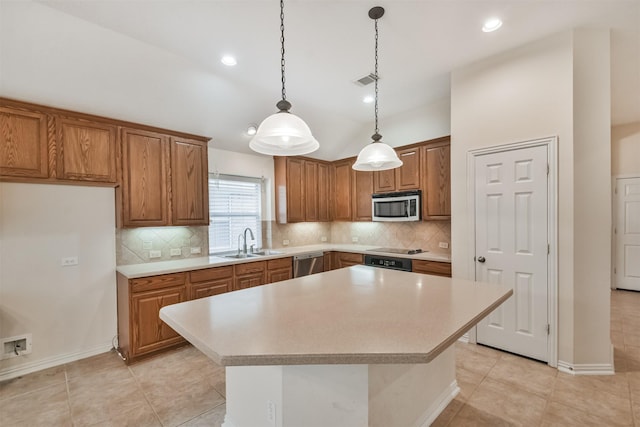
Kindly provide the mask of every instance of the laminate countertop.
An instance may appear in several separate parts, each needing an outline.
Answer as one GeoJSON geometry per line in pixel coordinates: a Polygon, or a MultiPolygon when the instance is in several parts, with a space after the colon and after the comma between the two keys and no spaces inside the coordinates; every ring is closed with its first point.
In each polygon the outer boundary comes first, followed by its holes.
{"type": "Polygon", "coordinates": [[[512,289],[503,286],[359,265],[163,307],[160,311],[160,318],[218,364],[230,366],[260,365],[361,364],[429,363],[468,330],[512,295],[512,289]]]}
{"type": "Polygon", "coordinates": [[[117,266],[116,271],[129,279],[165,274],[201,269],[251,262],[287,257],[320,251],[335,251],[365,254],[372,254],[395,257],[451,263],[450,255],[430,252],[425,252],[410,255],[379,252],[372,252],[377,246],[338,244],[320,244],[304,246],[279,248],[274,250],[267,250],[268,254],[263,256],[239,259],[227,258],[223,256],[210,256],[137,264],[117,266]]]}

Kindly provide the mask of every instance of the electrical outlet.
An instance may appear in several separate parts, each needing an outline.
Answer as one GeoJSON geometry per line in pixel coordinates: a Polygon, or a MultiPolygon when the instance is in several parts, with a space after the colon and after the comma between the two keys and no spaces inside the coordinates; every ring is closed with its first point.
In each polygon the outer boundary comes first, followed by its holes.
{"type": "Polygon", "coordinates": [[[445,249],[449,248],[449,243],[445,242],[439,242],[439,248],[443,248],[445,249]]]}
{"type": "Polygon", "coordinates": [[[152,244],[154,244],[150,241],[143,241],[142,245],[142,249],[144,250],[148,250],[152,249],[152,244]]]}
{"type": "Polygon", "coordinates": [[[78,265],[78,257],[76,256],[72,257],[66,257],[61,259],[61,266],[65,267],[68,266],[73,266],[78,265]]]}
{"type": "Polygon", "coordinates": [[[325,242],[327,241],[327,237],[325,236],[321,236],[321,242],[325,242]]]}
{"type": "Polygon", "coordinates": [[[201,248],[199,247],[191,247],[190,250],[190,254],[200,254],[201,252],[201,248]]]}
{"type": "Polygon", "coordinates": [[[286,246],[290,244],[288,243],[290,243],[288,239],[284,239],[282,242],[283,245],[286,246]]]}
{"type": "Polygon", "coordinates": [[[149,258],[159,258],[162,256],[161,251],[162,250],[150,250],[149,253],[149,258]]]}
{"type": "Polygon", "coordinates": [[[0,338],[0,360],[29,354],[32,352],[32,334],[24,334],[24,335],[5,338],[0,338]]]}
{"type": "Polygon", "coordinates": [[[171,248],[170,251],[170,256],[178,256],[182,255],[182,253],[181,248],[171,248]]]}
{"type": "Polygon", "coordinates": [[[353,243],[357,243],[359,240],[358,236],[352,236],[351,240],[352,240],[353,243]]]}
{"type": "Polygon", "coordinates": [[[276,406],[274,402],[268,399],[267,404],[267,421],[271,427],[275,427],[276,425],[276,406]]]}

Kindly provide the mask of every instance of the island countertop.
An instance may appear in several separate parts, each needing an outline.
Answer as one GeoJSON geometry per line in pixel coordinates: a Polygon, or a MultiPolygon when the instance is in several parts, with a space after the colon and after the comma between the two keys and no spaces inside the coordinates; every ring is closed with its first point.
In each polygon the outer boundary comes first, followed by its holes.
{"type": "Polygon", "coordinates": [[[160,318],[217,363],[229,366],[256,365],[367,364],[429,363],[469,329],[512,295],[512,289],[503,286],[365,266],[354,266],[173,305],[161,309],[160,318]]]}

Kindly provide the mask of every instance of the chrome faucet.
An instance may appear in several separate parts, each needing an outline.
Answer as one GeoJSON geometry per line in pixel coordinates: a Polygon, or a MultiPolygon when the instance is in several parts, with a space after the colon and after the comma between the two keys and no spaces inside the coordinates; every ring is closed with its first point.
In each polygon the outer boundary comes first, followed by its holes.
{"type": "Polygon", "coordinates": [[[241,233],[238,238],[238,252],[240,252],[240,240],[242,237],[243,241],[243,246],[242,253],[246,255],[247,255],[247,231],[249,232],[251,240],[255,240],[255,237],[251,229],[247,227],[244,231],[242,235],[241,233]]]}

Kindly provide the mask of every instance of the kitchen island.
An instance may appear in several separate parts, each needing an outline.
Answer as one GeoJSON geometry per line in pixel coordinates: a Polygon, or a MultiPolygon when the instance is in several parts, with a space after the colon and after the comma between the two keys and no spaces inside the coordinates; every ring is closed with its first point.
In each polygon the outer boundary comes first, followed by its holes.
{"type": "Polygon", "coordinates": [[[216,362],[226,367],[227,411],[224,427],[265,426],[428,426],[458,393],[452,344],[469,329],[509,297],[513,290],[497,285],[361,266],[346,268],[164,307],[160,312],[161,319],[216,362]]]}

